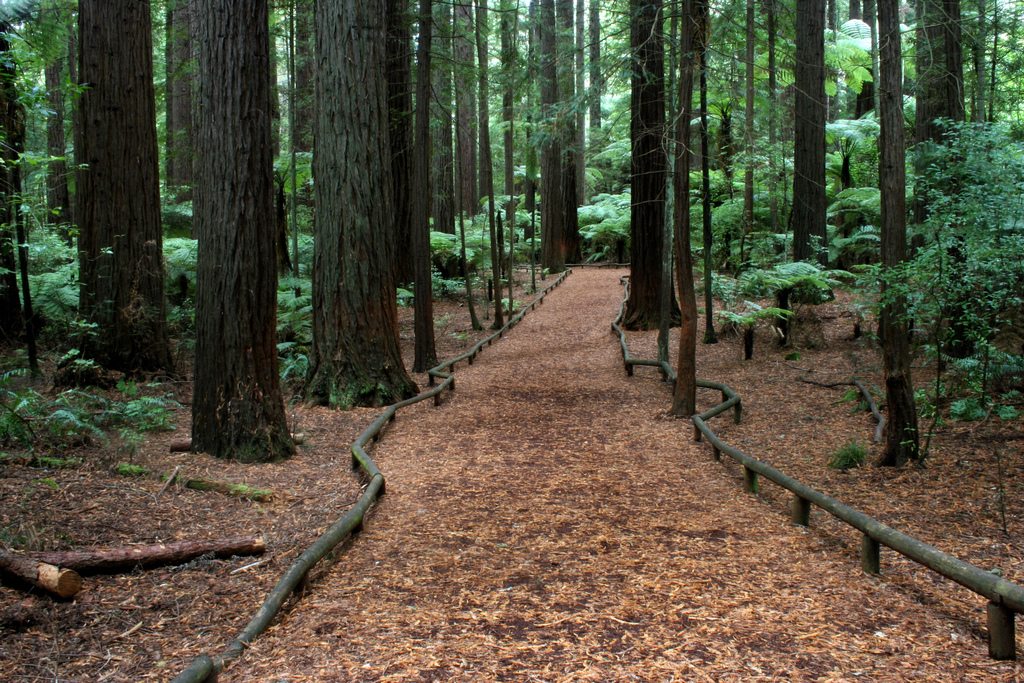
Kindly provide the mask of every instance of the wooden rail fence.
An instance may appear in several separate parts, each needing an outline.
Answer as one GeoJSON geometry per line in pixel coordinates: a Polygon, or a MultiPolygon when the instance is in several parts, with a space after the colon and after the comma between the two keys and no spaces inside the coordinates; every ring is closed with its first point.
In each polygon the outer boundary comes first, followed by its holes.
{"type": "MultiPolygon", "coordinates": [[[[793,494],[791,519],[794,524],[810,526],[811,505],[817,506],[861,533],[860,561],[862,570],[870,574],[880,574],[880,547],[885,546],[986,598],[989,654],[994,660],[1016,659],[1015,634],[1015,613],[1024,612],[1024,588],[993,573],[961,560],[913,537],[888,526],[864,513],[810,487],[767,464],[725,443],[707,424],[708,420],[733,408],[736,423],[740,421],[742,413],[740,397],[726,384],[697,380],[698,387],[721,391],[722,401],[710,409],[692,417],[695,442],[706,438],[711,447],[713,456],[718,461],[723,453],[742,465],[746,492],[758,493],[760,477],[764,478],[793,494]]],[[[612,324],[612,330],[618,335],[626,373],[632,377],[634,366],[651,366],[659,369],[666,382],[675,383],[676,371],[665,361],[634,358],[629,350],[625,334],[621,326],[629,289],[628,277],[624,277],[625,294],[617,316],[612,324]]]]}
{"type": "Polygon", "coordinates": [[[174,679],[172,683],[200,683],[215,679],[228,663],[240,657],[251,643],[270,626],[290,596],[303,586],[309,571],[343,541],[362,528],[367,514],[373,504],[385,491],[385,478],[368,452],[372,443],[378,441],[389,423],[394,420],[399,410],[410,405],[433,398],[435,405],[440,405],[442,392],[455,390],[454,371],[458,362],[466,361],[471,364],[481,351],[518,324],[526,314],[542,304],[546,295],[565,280],[572,270],[565,270],[502,327],[476,344],[464,353],[443,362],[428,371],[430,388],[409,399],[387,406],[363,431],[350,446],[353,469],[360,471],[368,480],[366,487],[356,504],[330,527],[290,565],[251,620],[221,653],[214,655],[200,654],[174,679]]]}

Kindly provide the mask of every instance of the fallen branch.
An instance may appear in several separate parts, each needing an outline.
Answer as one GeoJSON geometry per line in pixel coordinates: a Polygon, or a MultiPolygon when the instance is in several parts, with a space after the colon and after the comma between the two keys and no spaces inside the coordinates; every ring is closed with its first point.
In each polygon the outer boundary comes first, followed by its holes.
{"type": "Polygon", "coordinates": [[[116,573],[136,568],[185,563],[200,556],[212,554],[219,559],[239,555],[259,555],[265,551],[265,543],[262,537],[239,537],[230,539],[189,541],[142,546],[60,552],[33,553],[30,557],[36,561],[71,568],[84,573],[116,573]]]}
{"type": "Polygon", "coordinates": [[[177,465],[165,482],[156,496],[158,498],[176,481],[179,470],[180,472],[181,465],[177,465]]]}
{"type": "Polygon", "coordinates": [[[879,409],[876,402],[867,387],[858,379],[854,378],[848,381],[829,383],[818,382],[801,376],[800,381],[806,383],[816,386],[828,388],[833,388],[841,386],[854,386],[859,390],[868,406],[869,409],[876,421],[876,426],[873,438],[873,443],[880,443],[882,440],[886,419],[879,409]]]}
{"type": "Polygon", "coordinates": [[[80,575],[74,570],[54,565],[60,563],[47,563],[31,557],[0,550],[0,573],[12,577],[63,598],[72,597],[81,590],[82,582],[80,575]]]}
{"type": "Polygon", "coordinates": [[[246,484],[237,484],[213,480],[199,479],[187,479],[182,484],[187,488],[202,491],[210,491],[258,502],[266,501],[272,498],[273,492],[267,489],[255,488],[246,484]]]}

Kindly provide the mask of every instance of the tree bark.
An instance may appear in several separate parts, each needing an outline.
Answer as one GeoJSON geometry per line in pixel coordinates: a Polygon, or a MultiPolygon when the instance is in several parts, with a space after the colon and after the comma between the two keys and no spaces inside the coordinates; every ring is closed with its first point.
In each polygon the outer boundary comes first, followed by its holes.
{"type": "Polygon", "coordinates": [[[317,0],[317,153],[314,159],[316,234],[314,253],[313,339],[307,395],[314,403],[336,405],[385,405],[415,395],[416,387],[403,366],[399,345],[395,286],[391,255],[394,222],[385,62],[384,0],[317,0]]]}
{"type": "Polygon", "coordinates": [[[755,15],[755,0],[746,0],[746,14],[745,95],[744,142],[746,157],[744,175],[743,234],[741,241],[737,264],[737,271],[743,268],[745,259],[744,248],[746,238],[754,229],[754,166],[756,161],[754,154],[754,113],[755,91],[754,68],[756,34],[755,15]]]}
{"type": "Polygon", "coordinates": [[[199,0],[196,5],[199,49],[199,100],[203,115],[199,117],[197,170],[200,180],[195,191],[195,215],[199,244],[196,308],[197,325],[192,426],[192,450],[244,461],[275,461],[295,452],[287,424],[279,380],[276,331],[277,245],[271,148],[269,38],[266,0],[199,0]]]}
{"type": "Polygon", "coordinates": [[[62,567],[27,556],[10,552],[0,549],[0,573],[14,578],[20,581],[42,589],[61,598],[68,598],[73,596],[81,590],[82,582],[80,575],[72,569],[62,567]]]}
{"type": "Polygon", "coordinates": [[[586,109],[583,102],[585,95],[585,66],[584,62],[585,48],[584,42],[585,28],[585,9],[583,0],[576,0],[575,23],[575,91],[576,96],[580,101],[575,104],[575,130],[576,136],[575,143],[576,203],[578,207],[586,204],[585,152],[586,148],[586,109]]]}
{"type": "Polygon", "coordinates": [[[589,95],[590,113],[590,129],[595,130],[601,129],[602,124],[601,98],[603,93],[603,80],[601,70],[601,37],[600,4],[599,0],[589,0],[589,59],[590,89],[589,95]]]}
{"type": "Polygon", "coordinates": [[[406,284],[414,281],[414,262],[411,246],[412,196],[411,173],[414,118],[412,101],[410,17],[407,0],[387,0],[386,18],[387,42],[386,74],[388,85],[388,96],[391,154],[394,212],[394,236],[396,248],[392,250],[396,283],[406,284]]]}
{"type": "Polygon", "coordinates": [[[315,92],[315,47],[314,0],[292,0],[294,4],[296,24],[295,41],[296,62],[295,69],[296,112],[295,122],[297,147],[300,152],[311,152],[313,148],[313,132],[315,116],[314,106],[315,92]]]}
{"type": "Polygon", "coordinates": [[[79,77],[86,87],[80,98],[82,131],[77,146],[83,166],[78,169],[76,218],[79,226],[80,313],[98,332],[82,342],[83,349],[103,366],[127,372],[171,371],[173,367],[165,321],[164,278],[152,58],[150,1],[146,0],[82,0],[79,4],[79,77]]]}
{"type": "Polygon", "coordinates": [[[73,222],[68,181],[68,165],[66,161],[67,149],[65,133],[64,70],[66,55],[62,54],[45,67],[45,77],[48,101],[51,112],[47,119],[47,152],[53,160],[47,166],[47,222],[52,225],[64,226],[60,232],[69,245],[73,244],[73,233],[68,226],[73,222]]]}
{"type": "MultiPolygon", "coordinates": [[[[880,164],[882,262],[886,273],[891,274],[904,263],[906,250],[905,163],[903,119],[901,36],[897,0],[879,0],[880,53],[880,116],[881,134],[879,142],[880,164]]],[[[879,335],[882,347],[888,414],[885,450],[879,461],[880,465],[897,466],[919,458],[919,437],[911,371],[905,297],[897,291],[892,291],[887,280],[882,279],[882,307],[879,325],[879,335]]]]}
{"type": "MultiPolygon", "coordinates": [[[[661,320],[660,299],[664,250],[667,161],[665,126],[664,55],[662,26],[662,0],[632,0],[630,13],[632,18],[631,37],[632,64],[631,101],[631,205],[630,292],[623,323],[626,329],[655,329],[661,320]]],[[[670,306],[671,319],[678,320],[679,311],[673,296],[670,306]]]]}
{"type": "Polygon", "coordinates": [[[793,258],[798,261],[814,259],[827,266],[825,171],[825,131],[826,103],[824,85],[824,40],[825,0],[797,0],[796,20],[797,24],[795,87],[795,113],[793,211],[792,220],[794,233],[793,258]]]}
{"type": "MultiPolygon", "coordinates": [[[[16,146],[8,143],[0,146],[0,223],[0,335],[5,341],[18,339],[24,328],[19,296],[15,250],[16,239],[15,228],[19,189],[16,175],[20,152],[16,146]]],[[[24,109],[18,98],[15,69],[8,34],[12,29],[9,23],[0,22],[0,91],[0,133],[5,141],[24,137],[25,117],[24,109]]]]}
{"type": "Polygon", "coordinates": [[[551,272],[558,272],[564,269],[565,255],[563,248],[566,202],[561,181],[563,144],[561,134],[558,108],[559,104],[558,54],[556,37],[554,0],[540,0],[540,18],[538,27],[540,38],[540,82],[541,112],[545,134],[541,146],[541,266],[551,272]]]}
{"type": "Polygon", "coordinates": [[[236,537],[223,539],[187,541],[141,546],[57,552],[32,553],[31,557],[39,561],[72,569],[86,574],[115,573],[132,570],[141,567],[181,564],[201,556],[211,554],[219,558],[262,554],[266,550],[265,541],[260,537],[236,537]]]}
{"type": "Polygon", "coordinates": [[[434,128],[432,139],[433,162],[432,166],[433,198],[432,207],[435,230],[447,233],[455,233],[455,203],[453,139],[452,88],[452,10],[450,4],[442,3],[438,7],[439,13],[435,13],[435,32],[438,38],[433,42],[439,59],[432,61],[433,75],[433,95],[432,99],[434,128]]]}
{"type": "Polygon", "coordinates": [[[413,171],[411,180],[416,186],[411,188],[411,249],[414,266],[414,315],[415,343],[413,372],[424,372],[437,364],[435,345],[432,288],[430,244],[430,208],[429,204],[430,182],[430,168],[431,54],[433,31],[432,5],[431,0],[420,0],[418,45],[417,50],[416,134],[413,151],[413,171]]]}
{"type": "Polygon", "coordinates": [[[694,0],[686,0],[682,26],[680,57],[679,98],[680,115],[676,123],[675,133],[674,216],[678,293],[681,311],[680,339],[676,365],[677,379],[673,393],[672,414],[679,417],[689,417],[696,412],[696,358],[697,312],[691,244],[690,190],[691,141],[690,122],[693,117],[693,79],[695,62],[694,39],[697,28],[694,17],[694,0]]]}
{"type": "Polygon", "coordinates": [[[711,289],[711,278],[713,270],[713,242],[711,202],[707,75],[708,71],[708,55],[710,32],[710,20],[709,1],[699,0],[695,4],[695,15],[698,27],[695,39],[700,69],[699,94],[700,108],[700,138],[702,193],[702,220],[704,268],[703,280],[704,284],[704,310],[705,330],[702,343],[709,344],[717,343],[717,336],[714,325],[713,299],[711,289]]]}
{"type": "Polygon", "coordinates": [[[457,130],[459,155],[458,160],[461,170],[460,175],[463,185],[461,192],[462,204],[458,208],[473,217],[480,211],[477,158],[477,111],[476,90],[473,76],[475,63],[473,43],[474,28],[472,14],[472,5],[469,1],[454,5],[454,28],[455,84],[459,115],[457,119],[457,130]]]}
{"type": "Polygon", "coordinates": [[[561,110],[559,131],[562,137],[561,181],[562,185],[563,219],[561,251],[564,262],[575,263],[581,261],[581,241],[579,232],[577,208],[578,204],[577,173],[577,141],[575,108],[576,104],[575,77],[574,73],[575,49],[573,18],[573,0],[556,0],[556,49],[558,53],[557,66],[560,99],[559,106],[561,110]]]}
{"type": "Polygon", "coordinates": [[[488,45],[487,38],[489,31],[487,12],[487,0],[476,0],[476,13],[475,22],[478,63],[478,84],[479,88],[480,192],[487,200],[487,219],[489,231],[493,286],[495,291],[493,329],[499,329],[504,326],[501,261],[500,257],[503,252],[501,231],[496,229],[496,211],[490,138],[489,94],[488,45]]]}

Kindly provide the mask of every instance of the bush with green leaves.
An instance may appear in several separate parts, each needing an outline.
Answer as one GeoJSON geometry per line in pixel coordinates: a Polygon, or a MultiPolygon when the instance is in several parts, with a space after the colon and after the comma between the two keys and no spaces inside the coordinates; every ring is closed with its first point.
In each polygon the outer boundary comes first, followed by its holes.
{"type": "Polygon", "coordinates": [[[630,215],[631,195],[628,190],[620,194],[601,194],[593,197],[590,204],[579,208],[578,213],[583,256],[586,262],[608,261],[617,261],[621,253],[628,257],[630,246],[630,215]]]}
{"type": "Polygon", "coordinates": [[[765,307],[746,299],[738,310],[720,310],[716,313],[720,320],[741,330],[744,338],[744,360],[750,360],[753,355],[755,328],[762,323],[775,323],[781,319],[788,319],[793,316],[793,311],[776,307],[765,307]]]}

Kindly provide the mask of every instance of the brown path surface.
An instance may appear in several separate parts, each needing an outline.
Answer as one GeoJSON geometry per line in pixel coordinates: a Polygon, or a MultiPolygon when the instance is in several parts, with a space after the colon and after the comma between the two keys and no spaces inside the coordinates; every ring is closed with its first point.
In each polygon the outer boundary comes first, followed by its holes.
{"type": "Polygon", "coordinates": [[[442,408],[416,407],[402,414],[374,452],[389,488],[361,536],[333,567],[316,575],[312,592],[223,676],[223,680],[559,681],[784,680],[1011,680],[1015,667],[989,661],[982,639],[950,636],[959,626],[885,581],[860,575],[856,563],[824,535],[788,525],[784,509],[751,500],[707,453],[690,442],[687,424],[664,418],[668,389],[649,375],[626,378],[609,325],[620,301],[619,271],[579,270],[506,338],[487,350],[474,366],[458,368],[458,391],[442,408]]]}

